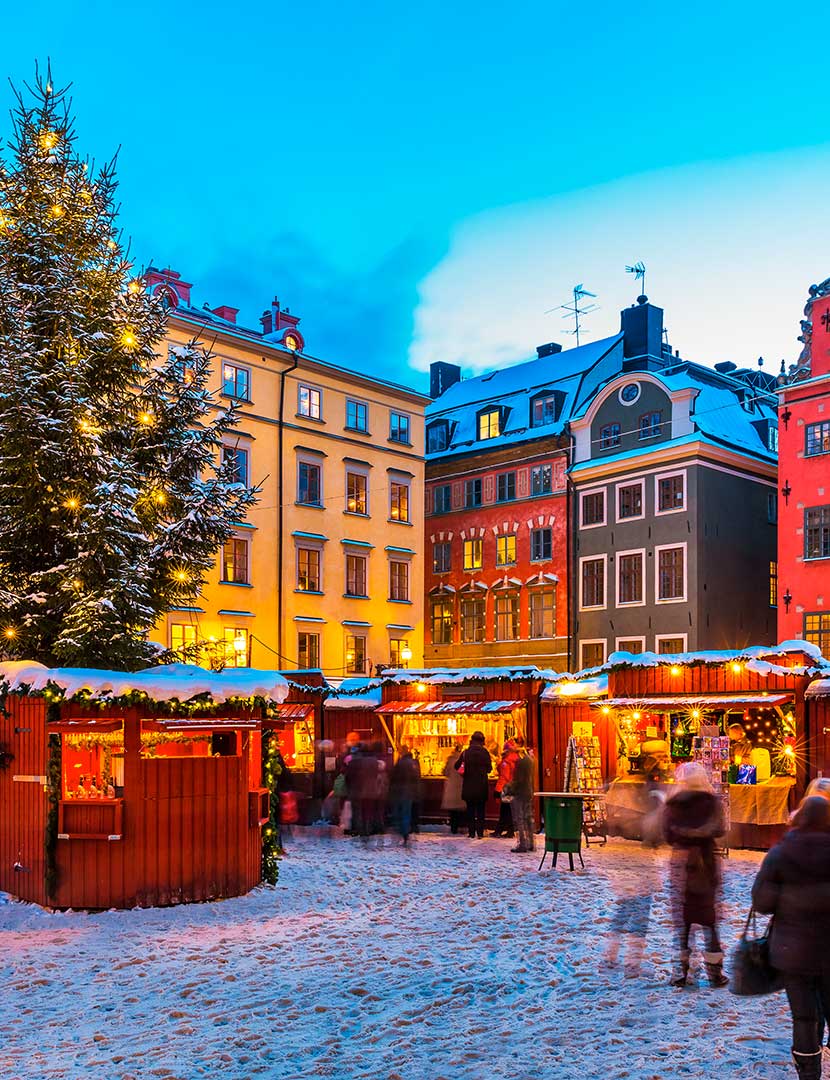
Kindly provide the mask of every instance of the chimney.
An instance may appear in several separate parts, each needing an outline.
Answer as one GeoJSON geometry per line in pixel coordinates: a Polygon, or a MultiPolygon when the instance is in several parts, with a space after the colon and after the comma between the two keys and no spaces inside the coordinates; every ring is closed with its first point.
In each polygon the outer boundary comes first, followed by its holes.
{"type": "Polygon", "coordinates": [[[261,315],[262,332],[265,336],[278,334],[285,329],[295,329],[300,321],[300,317],[292,315],[287,307],[283,309],[276,295],[269,308],[261,315]]]}
{"type": "Polygon", "coordinates": [[[552,342],[536,346],[537,356],[539,359],[560,353],[563,350],[561,344],[552,342]]]}
{"type": "Polygon", "coordinates": [[[433,400],[440,397],[444,392],[461,379],[461,370],[460,366],[444,362],[433,362],[430,366],[430,395],[433,400]]]}
{"type": "Polygon", "coordinates": [[[222,319],[235,324],[239,309],[234,308],[226,305],[222,305],[212,310],[212,313],[222,319]]]}
{"type": "Polygon", "coordinates": [[[637,304],[621,311],[621,327],[624,337],[623,348],[624,358],[638,358],[647,356],[659,360],[663,357],[662,345],[663,333],[663,309],[650,304],[646,296],[642,295],[637,298],[637,304]]]}
{"type": "Polygon", "coordinates": [[[724,361],[715,364],[714,369],[720,373],[724,374],[728,374],[736,370],[737,370],[737,365],[730,361],[724,361]]]}
{"type": "Polygon", "coordinates": [[[151,295],[164,288],[169,294],[174,293],[179,302],[189,306],[191,302],[190,297],[192,283],[183,282],[179,273],[170,269],[161,269],[149,266],[143,276],[148,291],[151,295]]]}

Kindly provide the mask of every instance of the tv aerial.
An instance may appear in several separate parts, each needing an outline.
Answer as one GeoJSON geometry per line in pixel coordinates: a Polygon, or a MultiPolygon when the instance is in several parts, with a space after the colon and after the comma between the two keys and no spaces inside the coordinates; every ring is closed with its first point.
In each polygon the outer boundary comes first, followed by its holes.
{"type": "Polygon", "coordinates": [[[564,331],[575,336],[577,348],[580,343],[581,318],[589,313],[599,309],[600,305],[582,302],[587,298],[596,298],[596,294],[585,289],[583,284],[578,284],[573,287],[573,301],[547,310],[545,314],[560,310],[565,312],[562,319],[574,319],[574,329],[564,331]]]}
{"type": "Polygon", "coordinates": [[[626,272],[634,275],[635,281],[642,280],[642,287],[641,294],[645,296],[645,288],[646,266],[641,260],[632,265],[627,265],[625,268],[626,272]]]}

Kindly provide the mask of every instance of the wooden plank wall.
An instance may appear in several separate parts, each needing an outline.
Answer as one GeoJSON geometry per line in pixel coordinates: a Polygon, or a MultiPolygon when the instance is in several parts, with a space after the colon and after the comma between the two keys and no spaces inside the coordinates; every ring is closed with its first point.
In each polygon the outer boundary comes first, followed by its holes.
{"type": "Polygon", "coordinates": [[[0,715],[0,748],[14,756],[6,768],[0,769],[0,889],[20,898],[42,904],[46,903],[44,879],[45,863],[44,844],[47,809],[47,801],[43,783],[35,781],[14,781],[13,776],[44,776],[46,771],[47,743],[45,722],[46,708],[43,699],[10,696],[6,701],[9,716],[0,715]],[[13,865],[19,859],[25,870],[16,872],[13,865]]]}
{"type": "Polygon", "coordinates": [[[740,672],[733,672],[729,664],[700,664],[680,667],[679,674],[672,675],[669,664],[651,668],[623,668],[610,671],[608,696],[612,698],[623,697],[642,698],[652,695],[660,696],[681,695],[768,693],[784,692],[802,694],[811,678],[799,675],[761,675],[748,670],[742,664],[740,672]]]}
{"type": "Polygon", "coordinates": [[[593,709],[585,701],[562,703],[545,700],[541,701],[542,722],[542,759],[540,763],[541,781],[544,790],[563,791],[565,780],[564,774],[568,740],[572,733],[573,722],[591,722],[594,726],[594,734],[599,737],[603,779],[607,782],[615,778],[617,773],[616,737],[613,724],[597,709],[593,709]]]}

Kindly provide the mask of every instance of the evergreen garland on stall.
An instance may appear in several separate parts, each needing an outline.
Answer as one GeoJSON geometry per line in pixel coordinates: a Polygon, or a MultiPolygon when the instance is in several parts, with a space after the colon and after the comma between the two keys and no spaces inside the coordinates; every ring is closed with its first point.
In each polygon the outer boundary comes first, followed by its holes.
{"type": "Polygon", "coordinates": [[[0,489],[0,644],[6,659],[33,659],[50,666],[93,666],[132,671],[154,661],[156,651],[147,635],[165,611],[195,603],[219,551],[256,500],[256,493],[237,481],[234,462],[222,460],[223,439],[239,421],[235,408],[225,408],[208,387],[215,378],[213,357],[194,341],[184,346],[166,346],[167,312],[161,297],[152,297],[132,265],[118,229],[114,162],[98,168],[78,155],[67,93],[53,86],[50,71],[17,97],[6,161],[0,159],[0,489]]]}
{"type": "Polygon", "coordinates": [[[279,805],[278,782],[282,769],[278,762],[279,750],[278,732],[271,730],[262,733],[262,764],[264,785],[268,788],[270,795],[270,810],[269,819],[262,830],[262,880],[269,884],[276,884],[279,874],[279,859],[282,852],[279,821],[279,805]]]}
{"type": "Polygon", "coordinates": [[[61,758],[61,738],[59,734],[53,733],[48,736],[48,757],[46,777],[47,809],[44,842],[45,867],[44,872],[45,888],[47,899],[51,899],[55,894],[58,883],[57,856],[59,805],[61,794],[62,763],[61,758]]]}

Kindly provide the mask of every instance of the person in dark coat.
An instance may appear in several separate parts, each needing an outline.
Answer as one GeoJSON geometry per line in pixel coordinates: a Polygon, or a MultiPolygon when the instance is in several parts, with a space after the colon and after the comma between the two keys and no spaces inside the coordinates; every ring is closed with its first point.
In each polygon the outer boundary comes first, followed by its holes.
{"type": "Polygon", "coordinates": [[[715,840],[726,830],[721,800],[713,793],[706,770],[699,763],[686,763],[680,771],[678,790],[667,799],[664,812],[664,829],[667,842],[673,847],[670,876],[675,920],[679,936],[680,969],[672,984],[678,986],[686,985],[690,960],[690,935],[693,925],[703,926],[708,939],[704,959],[711,987],[723,987],[729,982],[723,973],[723,954],[717,930],[717,898],[720,882],[718,858],[715,851],[715,840]]]}
{"type": "Polygon", "coordinates": [[[463,774],[462,797],[467,806],[468,820],[469,838],[484,838],[485,808],[488,795],[488,780],[492,767],[492,758],[485,746],[485,738],[482,732],[476,731],[471,735],[469,745],[459,756],[455,764],[455,769],[463,774]]]}
{"type": "Polygon", "coordinates": [[[372,826],[375,803],[377,799],[379,766],[376,756],[366,747],[360,745],[353,750],[345,769],[346,782],[352,806],[352,833],[362,837],[368,837],[372,826]]]}
{"type": "Polygon", "coordinates": [[[525,748],[523,739],[517,739],[518,747],[518,756],[509,790],[512,796],[511,809],[518,838],[517,846],[511,849],[513,853],[534,851],[533,799],[535,782],[535,763],[531,749],[525,748]]]}
{"type": "Polygon", "coordinates": [[[412,829],[412,815],[413,805],[419,801],[421,774],[420,765],[407,747],[402,747],[400,757],[391,770],[389,793],[393,819],[398,827],[404,845],[407,846],[412,829]]]}
{"type": "Polygon", "coordinates": [[[752,902],[757,912],[774,915],[770,938],[770,963],[782,976],[792,1016],[793,1036],[793,1057],[798,1075],[803,1080],[821,1080],[822,1044],[825,1017],[830,1016],[830,803],[822,794],[805,797],[794,817],[790,831],[765,856],[753,885],[752,902]]]}
{"type": "Polygon", "coordinates": [[[496,837],[506,836],[511,839],[514,835],[514,820],[511,805],[512,796],[510,790],[510,786],[515,768],[519,758],[516,744],[512,739],[508,739],[504,744],[501,760],[497,766],[497,778],[493,794],[500,800],[500,810],[498,823],[492,835],[496,837]]]}

